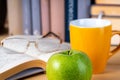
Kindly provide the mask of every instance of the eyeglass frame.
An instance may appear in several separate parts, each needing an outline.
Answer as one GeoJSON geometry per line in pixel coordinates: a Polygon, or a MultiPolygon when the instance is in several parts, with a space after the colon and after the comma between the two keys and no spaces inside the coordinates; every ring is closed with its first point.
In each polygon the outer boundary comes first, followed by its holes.
{"type": "MultiPolygon", "coordinates": [[[[4,46],[4,42],[5,40],[14,39],[24,39],[28,41],[27,45],[25,50],[27,50],[23,52],[26,52],[27,51],[31,43],[34,43],[36,49],[40,52],[41,52],[38,47],[38,45],[37,40],[40,39],[45,38],[51,35],[52,35],[59,40],[59,44],[62,44],[63,41],[62,40],[58,35],[52,32],[48,32],[48,33],[44,35],[39,38],[36,38],[35,42],[33,39],[33,41],[31,40],[27,40],[27,38],[16,38],[18,37],[14,38],[7,38],[2,40],[1,42],[1,46],[4,46]]],[[[47,53],[49,52],[44,52],[47,53]]],[[[36,35],[36,37],[37,37],[37,36],[36,35]]],[[[57,50],[56,49],[56,51],[57,51],[57,50]]]]}

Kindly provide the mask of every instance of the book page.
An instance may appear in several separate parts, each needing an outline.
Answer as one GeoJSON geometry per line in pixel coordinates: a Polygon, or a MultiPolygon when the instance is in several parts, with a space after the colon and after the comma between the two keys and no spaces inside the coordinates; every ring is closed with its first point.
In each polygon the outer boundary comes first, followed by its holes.
{"type": "Polygon", "coordinates": [[[70,48],[70,47],[69,43],[62,43],[60,46],[59,50],[55,52],[50,53],[38,56],[40,57],[38,58],[44,61],[47,62],[50,57],[54,54],[65,50],[69,50],[70,48]]]}
{"type": "MultiPolygon", "coordinates": [[[[71,44],[67,43],[63,42],[65,43],[60,44],[60,46],[57,51],[47,53],[43,52],[40,51],[36,48],[34,43],[31,43],[26,52],[24,53],[27,54],[35,58],[37,58],[46,62],[48,61],[49,57],[55,53],[65,50],[69,50],[70,49],[70,45],[71,44]]],[[[11,48],[14,49],[14,47],[17,51],[18,49],[18,53],[20,50],[21,52],[23,47],[21,46],[22,47],[18,46],[20,47],[11,46],[12,44],[12,42],[8,44],[6,43],[5,42],[3,46],[8,48],[11,49],[11,48]]],[[[18,43],[16,46],[19,45],[18,43]]],[[[20,43],[21,45],[23,44],[21,43],[20,43]]],[[[47,50],[47,45],[46,48],[47,50]]],[[[53,46],[52,44],[51,46],[53,46]]],[[[24,56],[24,55],[23,54],[23,56],[24,56]]]]}
{"type": "Polygon", "coordinates": [[[69,50],[70,48],[70,47],[69,43],[62,43],[59,48],[58,51],[47,53],[41,52],[37,50],[34,46],[35,45],[31,45],[28,49],[26,53],[27,54],[37,58],[46,62],[47,62],[50,57],[54,54],[65,50],[69,50]]]}
{"type": "Polygon", "coordinates": [[[28,61],[30,61],[36,59],[32,57],[27,55],[28,54],[20,53],[16,52],[8,49],[0,46],[0,74],[18,65],[28,61]]]}

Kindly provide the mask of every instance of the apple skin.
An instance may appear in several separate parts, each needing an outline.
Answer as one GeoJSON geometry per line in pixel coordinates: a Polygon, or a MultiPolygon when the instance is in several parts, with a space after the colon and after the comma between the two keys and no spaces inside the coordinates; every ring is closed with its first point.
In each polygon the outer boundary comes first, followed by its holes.
{"type": "Polygon", "coordinates": [[[66,50],[68,51],[63,51],[55,54],[50,57],[47,63],[46,69],[46,73],[48,80],[91,80],[92,74],[92,65],[90,60],[87,55],[83,52],[75,50],[66,50]]]}

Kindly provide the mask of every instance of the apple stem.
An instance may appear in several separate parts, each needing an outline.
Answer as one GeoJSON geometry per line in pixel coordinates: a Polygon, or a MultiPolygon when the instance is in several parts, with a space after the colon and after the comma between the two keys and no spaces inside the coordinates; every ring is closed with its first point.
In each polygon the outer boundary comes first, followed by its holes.
{"type": "Polygon", "coordinates": [[[72,54],[71,51],[72,50],[68,51],[68,55],[71,55],[72,54]]]}

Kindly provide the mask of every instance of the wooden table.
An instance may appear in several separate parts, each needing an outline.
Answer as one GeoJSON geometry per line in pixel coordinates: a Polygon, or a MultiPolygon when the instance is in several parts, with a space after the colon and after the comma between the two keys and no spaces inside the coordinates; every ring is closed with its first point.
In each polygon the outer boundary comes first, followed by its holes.
{"type": "MultiPolygon", "coordinates": [[[[94,75],[93,73],[92,80],[120,80],[120,51],[118,51],[117,54],[116,54],[109,59],[108,62],[107,66],[104,73],[100,74],[99,74],[94,75]]],[[[47,80],[46,75],[44,74],[38,74],[24,79],[25,80],[47,80]]],[[[102,62],[102,59],[101,60],[102,62]]]]}

